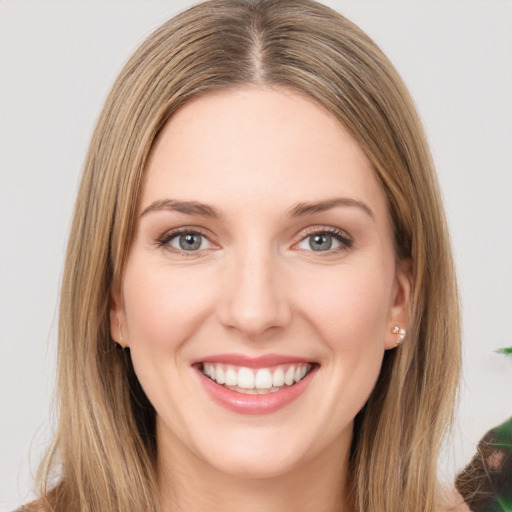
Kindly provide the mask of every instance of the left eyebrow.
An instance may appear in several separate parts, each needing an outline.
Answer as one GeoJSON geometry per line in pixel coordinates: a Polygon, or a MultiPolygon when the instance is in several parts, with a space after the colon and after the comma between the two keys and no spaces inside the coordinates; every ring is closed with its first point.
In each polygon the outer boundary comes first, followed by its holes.
{"type": "Polygon", "coordinates": [[[220,216],[218,212],[212,206],[202,203],[194,201],[181,201],[173,199],[164,199],[155,201],[145,208],[140,215],[140,218],[150,213],[164,210],[173,211],[177,211],[184,214],[193,215],[197,215],[206,217],[217,218],[220,216]]]}
{"type": "Polygon", "coordinates": [[[304,202],[299,203],[290,209],[288,215],[291,217],[303,216],[326,211],[338,207],[355,207],[360,209],[363,211],[373,219],[375,218],[373,211],[364,203],[355,199],[343,197],[339,197],[321,201],[308,203],[304,202]]]}

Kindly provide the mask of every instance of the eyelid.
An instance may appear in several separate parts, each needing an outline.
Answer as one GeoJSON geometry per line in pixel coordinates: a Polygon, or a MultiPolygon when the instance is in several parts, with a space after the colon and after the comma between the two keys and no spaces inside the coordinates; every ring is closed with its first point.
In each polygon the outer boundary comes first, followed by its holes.
{"type": "MultiPolygon", "coordinates": [[[[181,226],[166,231],[157,239],[156,245],[170,252],[188,257],[196,257],[210,250],[219,248],[219,244],[212,240],[212,236],[210,232],[197,226],[181,226]],[[169,245],[170,240],[183,234],[198,234],[204,237],[213,247],[192,251],[185,251],[169,245]]],[[[318,234],[327,234],[334,237],[340,243],[340,247],[323,251],[317,251],[302,249],[298,249],[309,252],[313,252],[320,256],[342,252],[347,250],[352,247],[354,241],[351,235],[344,230],[333,226],[323,225],[315,225],[303,229],[296,235],[295,240],[292,245],[292,249],[310,236],[318,234]]]]}
{"type": "Polygon", "coordinates": [[[333,226],[321,225],[311,226],[304,229],[297,235],[298,240],[293,245],[294,248],[300,243],[307,239],[308,237],[319,234],[327,234],[334,237],[340,243],[340,247],[323,251],[316,251],[304,249],[298,249],[300,250],[304,250],[308,252],[312,252],[320,256],[325,255],[342,252],[345,251],[353,246],[354,241],[351,235],[344,230],[333,226]]]}
{"type": "Polygon", "coordinates": [[[213,241],[211,234],[202,228],[195,226],[181,226],[179,227],[165,231],[157,240],[157,246],[162,248],[172,253],[188,257],[197,257],[210,250],[218,248],[218,244],[213,241]],[[173,239],[184,234],[197,234],[202,236],[213,246],[207,248],[194,251],[189,251],[181,250],[170,245],[169,242],[173,239]]]}

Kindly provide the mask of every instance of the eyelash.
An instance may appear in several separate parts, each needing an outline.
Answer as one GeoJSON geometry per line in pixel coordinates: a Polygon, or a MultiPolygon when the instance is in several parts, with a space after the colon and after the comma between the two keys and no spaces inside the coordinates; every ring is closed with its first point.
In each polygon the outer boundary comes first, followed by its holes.
{"type": "MultiPolygon", "coordinates": [[[[336,241],[340,243],[340,247],[323,251],[319,251],[307,250],[307,252],[315,252],[320,256],[329,255],[346,251],[352,247],[354,243],[353,239],[344,231],[337,228],[325,226],[326,227],[317,227],[307,228],[301,234],[299,241],[294,243],[294,246],[306,240],[310,237],[317,235],[325,235],[332,236],[336,241]]],[[[191,256],[197,256],[198,253],[209,249],[193,251],[180,250],[169,245],[170,241],[177,237],[188,234],[193,235],[199,235],[207,239],[210,244],[213,244],[206,233],[197,228],[187,227],[186,226],[165,233],[157,242],[158,247],[162,247],[169,251],[186,257],[191,256]]]]}
{"type": "Polygon", "coordinates": [[[169,251],[186,257],[191,256],[196,256],[200,251],[190,251],[180,250],[174,247],[170,246],[169,242],[174,239],[182,235],[199,235],[203,237],[207,240],[212,244],[207,234],[197,228],[187,227],[185,226],[166,233],[158,239],[157,245],[169,251]]]}
{"type": "Polygon", "coordinates": [[[316,227],[308,228],[302,233],[299,241],[295,245],[306,240],[310,237],[317,235],[327,235],[331,236],[340,243],[340,247],[323,251],[317,251],[309,250],[306,252],[314,252],[319,256],[326,256],[346,251],[352,247],[354,243],[353,239],[344,231],[338,228],[326,226],[324,227],[316,227]]]}

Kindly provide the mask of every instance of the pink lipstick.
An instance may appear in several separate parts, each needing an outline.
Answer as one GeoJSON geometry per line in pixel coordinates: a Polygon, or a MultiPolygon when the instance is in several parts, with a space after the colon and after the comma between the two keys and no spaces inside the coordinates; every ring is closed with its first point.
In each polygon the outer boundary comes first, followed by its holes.
{"type": "Polygon", "coordinates": [[[286,406],[303,394],[311,382],[318,365],[306,359],[272,354],[258,357],[251,357],[235,354],[223,354],[204,357],[203,361],[196,361],[192,364],[198,372],[201,383],[206,391],[215,402],[231,411],[243,414],[262,414],[274,412],[286,406]]]}

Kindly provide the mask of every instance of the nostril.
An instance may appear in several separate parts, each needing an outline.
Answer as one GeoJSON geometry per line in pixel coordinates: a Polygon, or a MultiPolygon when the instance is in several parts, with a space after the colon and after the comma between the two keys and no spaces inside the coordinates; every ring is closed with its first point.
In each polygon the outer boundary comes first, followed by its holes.
{"type": "Polygon", "coordinates": [[[287,294],[283,292],[288,288],[280,285],[277,271],[278,263],[270,258],[269,254],[263,254],[262,247],[265,247],[265,243],[262,239],[257,242],[253,240],[250,247],[246,247],[241,253],[234,256],[235,260],[231,262],[229,279],[225,279],[225,285],[222,290],[217,304],[219,321],[225,326],[236,329],[248,337],[253,338],[262,334],[271,329],[283,327],[289,323],[291,317],[287,294]]]}
{"type": "Polygon", "coordinates": [[[291,315],[286,304],[268,300],[267,301],[259,300],[256,296],[245,300],[236,299],[231,301],[231,303],[219,307],[219,312],[218,316],[220,323],[226,327],[238,330],[246,336],[252,338],[259,336],[271,330],[275,330],[284,327],[289,324],[291,315]]]}

